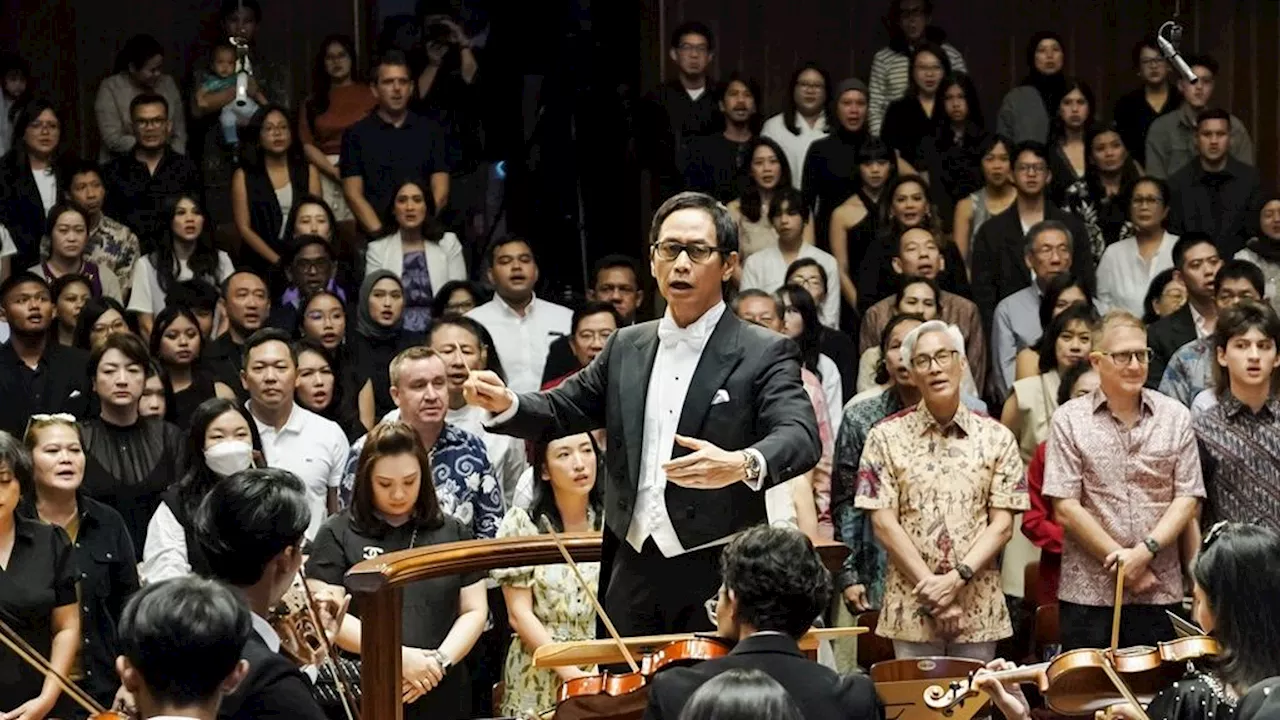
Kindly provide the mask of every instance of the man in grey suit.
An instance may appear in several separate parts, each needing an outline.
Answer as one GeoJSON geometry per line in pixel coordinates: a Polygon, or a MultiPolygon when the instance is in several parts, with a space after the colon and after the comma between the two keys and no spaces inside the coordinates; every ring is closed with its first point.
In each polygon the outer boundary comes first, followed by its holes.
{"type": "Polygon", "coordinates": [[[707,195],[683,192],[659,207],[650,232],[650,266],[668,306],[664,318],[620,329],[591,364],[550,392],[514,394],[492,372],[473,372],[463,389],[468,402],[493,412],[492,431],[527,438],[608,429],[607,473],[604,480],[606,510],[600,592],[605,609],[625,636],[712,629],[702,604],[716,594],[718,547],[733,534],[766,519],[763,489],[810,470],[820,457],[816,418],[802,384],[798,347],[782,335],[745,323],[726,310],[721,290],[738,263],[736,226],[725,207],[707,195]]]}

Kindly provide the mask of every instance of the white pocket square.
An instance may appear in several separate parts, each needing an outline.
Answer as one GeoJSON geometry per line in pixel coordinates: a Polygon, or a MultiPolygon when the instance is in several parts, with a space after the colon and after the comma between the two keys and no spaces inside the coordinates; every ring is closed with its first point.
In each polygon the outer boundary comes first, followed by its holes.
{"type": "Polygon", "coordinates": [[[80,396],[81,394],[79,390],[73,390],[69,396],[69,398],[75,398],[80,396]]]}
{"type": "Polygon", "coordinates": [[[727,402],[731,399],[728,393],[724,388],[717,390],[713,398],[711,405],[716,405],[727,402]]]}

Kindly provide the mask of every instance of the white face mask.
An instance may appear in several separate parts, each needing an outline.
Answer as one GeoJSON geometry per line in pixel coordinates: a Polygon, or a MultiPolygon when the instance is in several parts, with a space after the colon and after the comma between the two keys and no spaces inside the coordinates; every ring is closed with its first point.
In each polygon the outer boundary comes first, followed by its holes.
{"type": "Polygon", "coordinates": [[[233,440],[218,443],[205,449],[204,454],[206,464],[211,471],[222,477],[228,477],[238,472],[249,469],[253,463],[253,445],[243,441],[233,440]]]}

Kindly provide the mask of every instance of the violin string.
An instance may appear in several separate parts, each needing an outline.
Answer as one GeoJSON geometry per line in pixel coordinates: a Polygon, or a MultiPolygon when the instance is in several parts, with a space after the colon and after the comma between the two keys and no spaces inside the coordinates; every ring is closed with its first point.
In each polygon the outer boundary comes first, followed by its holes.
{"type": "Polygon", "coordinates": [[[104,708],[94,699],[69,680],[65,678],[39,653],[29,646],[22,637],[2,620],[0,620],[0,641],[16,654],[21,659],[47,676],[53,677],[67,695],[75,702],[92,715],[106,712],[104,708]]]}

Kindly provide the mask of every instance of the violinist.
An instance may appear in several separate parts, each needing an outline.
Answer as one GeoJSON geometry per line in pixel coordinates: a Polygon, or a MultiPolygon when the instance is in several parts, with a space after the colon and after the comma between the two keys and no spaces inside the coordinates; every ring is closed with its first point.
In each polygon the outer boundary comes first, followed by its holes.
{"type": "MultiPolygon", "coordinates": [[[[1157,694],[1145,710],[1151,720],[1233,720],[1239,698],[1253,685],[1280,672],[1280,606],[1274,600],[1280,596],[1280,536],[1268,529],[1249,524],[1220,522],[1208,532],[1193,567],[1193,618],[1197,625],[1220,642],[1222,652],[1217,657],[1195,662],[1184,678],[1157,694]]],[[[980,672],[974,683],[988,693],[1008,720],[1029,720],[1031,714],[1024,695],[1015,687],[1003,687],[980,672]]],[[[1135,720],[1138,716],[1129,705],[1117,705],[1099,713],[1099,720],[1135,720]]],[[[987,666],[995,670],[1006,668],[1009,664],[999,659],[987,666]]]]}
{"type": "Polygon", "coordinates": [[[138,720],[215,720],[223,697],[235,689],[248,673],[248,663],[240,657],[253,630],[249,611],[230,590],[215,581],[189,576],[148,585],[135,595],[125,607],[119,622],[120,656],[115,660],[119,678],[136,702],[138,720]]]}
{"type": "Polygon", "coordinates": [[[266,618],[291,586],[302,564],[302,544],[311,518],[305,485],[295,475],[280,469],[249,469],[224,478],[209,490],[194,517],[194,535],[213,578],[231,587],[249,608],[252,630],[241,657],[249,663],[249,671],[235,691],[225,696],[217,716],[226,720],[252,720],[258,718],[289,718],[299,720],[326,720],[326,716],[313,697],[308,679],[280,652],[280,638],[266,618]]]}
{"type": "Polygon", "coordinates": [[[715,620],[718,635],[736,644],[727,656],[690,667],[671,668],[652,677],[645,720],[675,720],[699,687],[721,674],[734,669],[759,669],[782,685],[798,705],[805,720],[883,720],[884,710],[868,677],[858,674],[843,676],[804,657],[797,643],[827,607],[832,593],[831,577],[809,539],[800,531],[788,528],[760,525],[739,533],[721,552],[721,585],[716,596],[706,601],[707,614],[715,620]]]}

